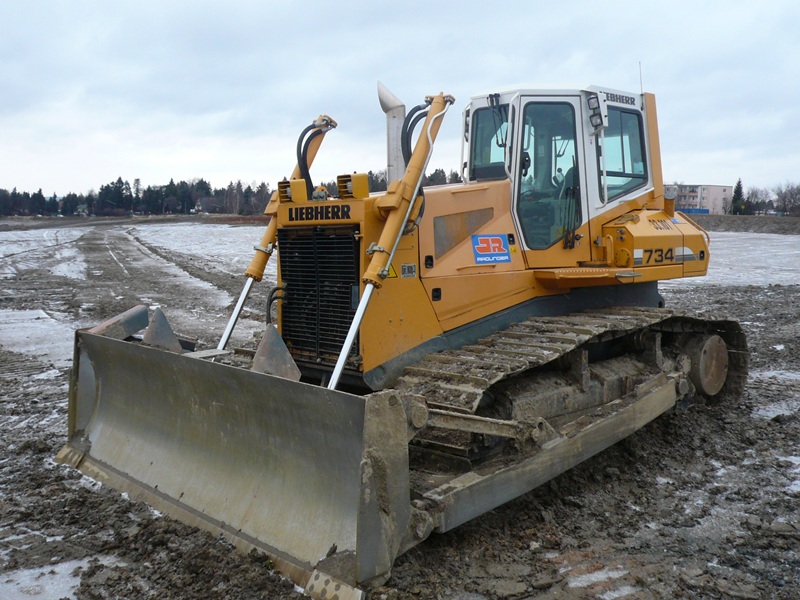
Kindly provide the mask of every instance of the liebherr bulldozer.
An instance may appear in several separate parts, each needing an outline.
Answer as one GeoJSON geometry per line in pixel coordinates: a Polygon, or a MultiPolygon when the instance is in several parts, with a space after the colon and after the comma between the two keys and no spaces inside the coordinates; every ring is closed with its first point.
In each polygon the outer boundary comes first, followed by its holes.
{"type": "Polygon", "coordinates": [[[309,168],[336,121],[323,114],[300,134],[293,175],[280,183],[265,211],[271,218],[246,274],[246,284],[217,348],[199,349],[173,332],[161,310],[140,306],[76,335],[69,407],[69,440],[58,459],[181,520],[226,536],[244,551],[256,548],[269,554],[277,568],[316,598],[359,597],[388,578],[395,558],[436,532],[445,532],[544,483],[627,436],[678,404],[740,395],[747,373],[747,342],[739,324],[665,308],[658,281],[706,275],[710,257],[708,235],[665,198],[654,96],[595,87],[577,90],[520,90],[473,97],[463,113],[462,182],[423,187],[423,178],[444,116],[455,100],[446,94],[431,96],[409,111],[380,84],[379,97],[388,122],[388,190],[370,194],[365,173],[338,176],[336,195],[313,185],[309,168]],[[247,352],[226,348],[237,317],[273,253],[277,261],[277,284],[264,294],[267,324],[258,348],[247,352]]]}

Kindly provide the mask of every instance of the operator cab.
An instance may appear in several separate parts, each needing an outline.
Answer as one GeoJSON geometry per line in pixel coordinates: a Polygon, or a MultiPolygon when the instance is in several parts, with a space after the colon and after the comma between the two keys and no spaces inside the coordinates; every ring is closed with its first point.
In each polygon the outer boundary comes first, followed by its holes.
{"type": "Polygon", "coordinates": [[[526,248],[532,250],[544,250],[556,245],[572,250],[580,237],[575,235],[579,227],[612,203],[640,195],[652,182],[648,167],[647,144],[643,100],[637,95],[602,90],[593,87],[582,91],[515,91],[472,98],[464,114],[465,179],[470,182],[508,179],[511,185],[513,216],[526,248]]]}

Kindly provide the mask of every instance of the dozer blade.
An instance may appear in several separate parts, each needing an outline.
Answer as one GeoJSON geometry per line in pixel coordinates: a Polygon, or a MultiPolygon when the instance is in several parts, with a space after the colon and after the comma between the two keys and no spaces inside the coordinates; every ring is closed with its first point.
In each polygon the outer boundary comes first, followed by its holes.
{"type": "Polygon", "coordinates": [[[75,362],[70,390],[70,439],[57,458],[97,480],[127,493],[180,520],[229,537],[242,551],[256,547],[271,556],[277,568],[316,597],[332,597],[335,585],[340,598],[361,596],[354,586],[386,576],[399,549],[410,518],[406,419],[402,403],[390,392],[361,397],[82,331],[76,334],[75,362]]]}

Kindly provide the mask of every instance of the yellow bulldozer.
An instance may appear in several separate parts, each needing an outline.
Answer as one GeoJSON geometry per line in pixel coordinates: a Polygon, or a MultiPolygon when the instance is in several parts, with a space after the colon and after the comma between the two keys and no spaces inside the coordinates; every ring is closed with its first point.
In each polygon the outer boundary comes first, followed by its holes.
{"type": "Polygon", "coordinates": [[[395,558],[436,532],[445,532],[544,483],[626,437],[677,404],[740,395],[747,373],[747,342],[739,325],[665,308],[658,281],[706,275],[710,257],[708,235],[665,198],[654,96],[595,87],[575,90],[518,90],[472,97],[463,113],[462,182],[423,187],[423,178],[443,118],[455,100],[446,94],[432,95],[410,110],[380,84],[379,101],[387,117],[389,186],[385,192],[369,193],[367,174],[338,176],[336,195],[313,185],[309,169],[325,135],[338,125],[328,115],[317,118],[300,134],[293,175],[278,186],[265,211],[271,218],[246,274],[246,284],[217,348],[200,349],[174,333],[161,311],[140,306],[76,335],[69,403],[69,440],[58,458],[97,480],[128,493],[181,520],[229,537],[243,552],[257,547],[312,597],[357,598],[388,579],[395,558]],[[235,352],[226,347],[239,314],[272,254],[277,256],[277,284],[267,292],[266,329],[257,350],[235,352]]]}

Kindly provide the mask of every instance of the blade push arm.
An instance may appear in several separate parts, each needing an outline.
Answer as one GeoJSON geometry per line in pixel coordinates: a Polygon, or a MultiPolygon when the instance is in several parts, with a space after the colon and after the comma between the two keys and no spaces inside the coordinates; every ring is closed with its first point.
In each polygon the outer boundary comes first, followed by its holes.
{"type": "Polygon", "coordinates": [[[328,385],[328,389],[336,389],[349,352],[362,321],[374,289],[381,286],[382,282],[388,275],[387,267],[391,262],[405,227],[417,201],[423,175],[429,161],[435,140],[439,130],[443,116],[454,101],[453,97],[440,94],[429,99],[430,107],[422,131],[410,159],[402,180],[393,182],[386,194],[376,201],[375,206],[379,212],[386,220],[377,246],[371,248],[372,258],[363,278],[366,285],[357,309],[328,385]]]}

